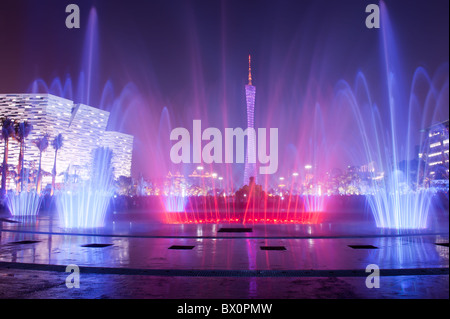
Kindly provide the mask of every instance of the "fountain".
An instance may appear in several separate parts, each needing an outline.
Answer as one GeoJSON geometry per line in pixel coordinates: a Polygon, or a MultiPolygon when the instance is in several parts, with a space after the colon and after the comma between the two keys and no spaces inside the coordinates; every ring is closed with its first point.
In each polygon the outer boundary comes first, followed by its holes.
{"type": "MultiPolygon", "coordinates": [[[[245,127],[245,87],[237,93],[227,87],[230,83],[225,83],[217,90],[210,90],[197,56],[196,41],[188,41],[192,47],[192,90],[168,102],[161,97],[155,79],[150,75],[150,83],[128,83],[118,92],[108,80],[101,91],[95,71],[98,50],[97,17],[95,9],[91,10],[83,53],[82,69],[77,80],[69,76],[63,81],[56,77],[49,86],[41,79],[35,80],[29,89],[33,92],[48,92],[82,103],[94,103],[98,97],[98,106],[111,112],[109,126],[135,136],[133,161],[152,182],[151,196],[158,197],[159,221],[174,223],[319,223],[327,210],[334,211],[333,202],[328,197],[364,196],[378,228],[409,229],[427,229],[433,202],[433,191],[424,186],[419,174],[412,174],[420,169],[419,164],[410,162],[403,168],[398,164],[414,156],[417,133],[437,119],[424,113],[433,113],[433,109],[445,107],[448,100],[448,65],[441,68],[432,79],[423,68],[417,68],[408,91],[391,24],[385,4],[380,2],[382,26],[380,34],[382,77],[370,85],[365,73],[358,71],[353,86],[341,77],[330,86],[321,72],[331,60],[331,54],[322,56],[318,66],[315,58],[307,77],[299,58],[289,56],[284,68],[278,69],[279,61],[266,60],[267,68],[260,67],[259,72],[271,70],[271,64],[277,66],[277,73],[264,76],[267,83],[256,72],[254,79],[257,90],[255,111],[255,127],[279,127],[281,141],[279,171],[275,174],[258,178],[261,195],[255,196],[250,185],[242,186],[244,165],[227,163],[219,165],[203,164],[201,173],[196,165],[173,164],[169,157],[171,147],[169,137],[173,127],[187,127],[195,119],[200,119],[205,127],[245,127]],[[336,181],[336,176],[351,176],[353,166],[360,167],[370,165],[374,167],[364,171],[365,179],[358,185],[336,181]],[[164,180],[169,172],[174,173],[178,171],[184,176],[195,175],[195,182],[184,182],[183,187],[174,191],[164,180]],[[296,74],[291,84],[283,79],[288,73],[296,74]],[[343,171],[332,173],[338,167],[348,167],[343,171]],[[417,113],[424,106],[425,111],[417,113]]],[[[83,186],[68,185],[58,194],[61,219],[66,227],[98,227],[103,224],[106,201],[111,194],[109,185],[100,186],[98,195],[98,217],[90,208],[83,211],[93,215],[75,219],[75,211],[92,204],[88,191],[94,189],[91,182],[83,186]]],[[[222,56],[223,81],[227,69],[222,56]]],[[[142,188],[139,195],[149,195],[142,188]]],[[[422,135],[419,139],[419,145],[425,140],[422,135]]]]}
{"type": "MultiPolygon", "coordinates": [[[[304,181],[309,173],[313,181],[309,186],[316,191],[305,190],[301,197],[302,205],[298,205],[297,197],[293,195],[293,187],[284,197],[282,188],[276,204],[269,211],[271,218],[267,220],[268,200],[262,206],[255,209],[247,196],[245,207],[237,207],[235,198],[231,198],[231,202],[226,200],[227,194],[237,192],[224,190],[220,195],[215,192],[210,196],[202,198],[189,197],[187,205],[178,195],[168,195],[166,212],[182,213],[172,220],[183,222],[217,223],[222,222],[290,222],[303,223],[294,217],[299,213],[310,212],[322,212],[326,210],[326,196],[322,193],[318,179],[331,169],[333,164],[340,156],[338,146],[345,149],[346,155],[360,166],[367,166],[365,184],[341,195],[366,196],[368,208],[372,214],[377,227],[399,230],[404,229],[424,229],[429,227],[429,216],[433,209],[434,190],[425,186],[423,180],[419,173],[422,163],[408,160],[417,156],[415,141],[420,131],[435,122],[436,109],[445,108],[448,101],[448,65],[443,65],[432,79],[421,66],[414,73],[410,90],[406,88],[406,80],[398,57],[399,51],[395,48],[394,31],[391,25],[385,4],[381,2],[383,29],[379,36],[383,54],[381,63],[385,68],[385,77],[381,82],[382,95],[386,94],[386,101],[378,106],[374,101],[365,74],[361,71],[357,73],[354,88],[344,80],[340,80],[330,96],[315,96],[312,89],[304,103],[315,104],[312,114],[303,114],[308,120],[299,125],[295,123],[283,122],[284,129],[298,135],[299,144],[285,151],[292,156],[285,156],[281,167],[290,167],[295,173],[302,163],[315,163],[304,167],[307,171],[301,176],[304,181]],[[330,109],[324,111],[320,105],[332,104],[330,109]],[[346,125],[353,126],[357,130],[349,131],[344,129],[346,125]],[[345,118],[346,121],[336,123],[336,118],[345,118]],[[407,162],[406,166],[401,167],[401,161],[407,162]],[[344,132],[351,132],[350,136],[344,136],[344,132]],[[421,101],[421,94],[426,97],[421,101]]],[[[235,185],[228,174],[231,169],[225,164],[227,184],[235,185]]],[[[269,189],[270,182],[266,178],[262,185],[265,192],[269,189]]],[[[422,135],[418,140],[419,145],[423,145],[426,137],[422,135]]],[[[200,184],[205,184],[203,177],[200,184]]]]}
{"type": "Polygon", "coordinates": [[[65,187],[56,194],[56,204],[61,226],[64,228],[79,228],[83,229],[104,227],[107,212],[110,201],[114,193],[112,169],[111,164],[112,153],[110,149],[104,148],[97,148],[93,155],[93,165],[91,173],[91,179],[77,184],[66,184],[65,187]]]}
{"type": "MultiPolygon", "coordinates": [[[[418,68],[414,74],[410,91],[409,100],[406,95],[408,91],[405,87],[406,82],[402,77],[403,73],[399,57],[399,52],[395,45],[394,33],[385,4],[381,2],[381,15],[383,26],[380,38],[380,43],[383,50],[383,64],[385,68],[385,86],[387,97],[386,108],[378,107],[372,100],[371,94],[365,76],[361,71],[357,76],[355,87],[351,88],[345,81],[338,82],[335,102],[339,105],[347,103],[352,110],[359,132],[363,149],[361,157],[376,168],[372,170],[370,180],[371,192],[367,196],[368,203],[373,214],[377,227],[397,229],[424,229],[428,227],[428,218],[432,208],[432,200],[434,191],[424,185],[423,176],[419,173],[422,169],[421,165],[428,167],[428,162],[408,160],[418,156],[417,151],[413,142],[420,130],[432,124],[433,120],[427,113],[435,114],[435,109],[443,106],[445,93],[448,97],[448,66],[442,66],[446,69],[447,79],[438,87],[439,83],[431,79],[422,68],[418,68]],[[423,113],[419,111],[421,106],[418,98],[420,90],[426,90],[423,113]],[[425,79],[426,87],[419,87],[419,81],[425,79]],[[407,165],[401,168],[399,163],[406,160],[407,165]]],[[[419,139],[419,145],[423,145],[426,137],[423,133],[419,139]]],[[[440,75],[438,71],[436,78],[440,75]]]]}
{"type": "Polygon", "coordinates": [[[9,191],[7,195],[6,200],[7,205],[13,217],[28,216],[37,216],[42,202],[42,198],[37,192],[33,191],[24,191],[17,193],[13,191],[9,191]]]}

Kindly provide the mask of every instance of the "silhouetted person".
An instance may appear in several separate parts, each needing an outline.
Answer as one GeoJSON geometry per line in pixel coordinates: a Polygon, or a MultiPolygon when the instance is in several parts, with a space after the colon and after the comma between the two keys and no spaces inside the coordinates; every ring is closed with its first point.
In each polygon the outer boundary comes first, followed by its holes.
{"type": "Polygon", "coordinates": [[[255,179],[253,176],[249,178],[249,187],[252,187],[255,183],[255,179]]]}

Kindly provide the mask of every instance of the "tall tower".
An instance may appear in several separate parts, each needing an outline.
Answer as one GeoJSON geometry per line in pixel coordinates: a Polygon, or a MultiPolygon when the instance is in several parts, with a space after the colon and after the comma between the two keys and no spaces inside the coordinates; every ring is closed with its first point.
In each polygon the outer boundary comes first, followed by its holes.
{"type": "MultiPolygon", "coordinates": [[[[248,136],[247,151],[245,159],[244,185],[249,185],[250,177],[254,177],[254,182],[257,183],[256,157],[256,136],[249,133],[248,136]],[[254,158],[249,164],[249,154],[254,154],[254,158]]],[[[255,100],[256,88],[252,85],[251,64],[251,57],[249,54],[249,64],[248,85],[245,86],[246,95],[247,113],[247,128],[251,128],[254,129],[254,112],[255,100]]]]}

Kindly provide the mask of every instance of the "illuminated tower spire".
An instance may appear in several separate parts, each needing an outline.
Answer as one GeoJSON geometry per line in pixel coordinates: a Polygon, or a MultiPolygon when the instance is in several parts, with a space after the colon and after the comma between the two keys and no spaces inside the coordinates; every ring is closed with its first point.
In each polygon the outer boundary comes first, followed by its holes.
{"type": "Polygon", "coordinates": [[[251,62],[251,57],[249,54],[249,64],[248,83],[245,87],[246,100],[247,110],[247,128],[248,136],[247,151],[245,159],[244,184],[249,185],[250,178],[253,177],[256,184],[257,182],[256,155],[256,139],[254,125],[254,112],[255,102],[256,88],[252,85],[251,62]]]}
{"type": "Polygon", "coordinates": [[[249,55],[249,70],[248,81],[250,82],[247,84],[251,86],[252,85],[252,81],[251,68],[251,55],[249,55]]]}

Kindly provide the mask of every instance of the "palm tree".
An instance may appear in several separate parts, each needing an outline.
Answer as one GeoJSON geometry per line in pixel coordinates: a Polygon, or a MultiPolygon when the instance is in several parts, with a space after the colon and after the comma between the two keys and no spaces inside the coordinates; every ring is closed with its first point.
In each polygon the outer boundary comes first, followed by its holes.
{"type": "Polygon", "coordinates": [[[41,184],[42,176],[41,169],[42,153],[48,148],[49,142],[49,134],[46,133],[40,138],[34,141],[34,145],[38,148],[39,152],[39,163],[37,176],[36,189],[37,193],[40,194],[41,188],[41,184]]]}
{"type": "Polygon", "coordinates": [[[61,133],[57,135],[52,142],[52,145],[55,150],[54,164],[52,172],[52,184],[51,195],[55,194],[54,193],[55,188],[56,184],[56,162],[58,150],[63,146],[63,137],[61,133]]]}
{"type": "Polygon", "coordinates": [[[24,177],[24,171],[23,167],[25,150],[25,140],[29,135],[34,127],[27,121],[22,122],[15,122],[15,138],[18,142],[20,146],[19,159],[17,170],[18,170],[18,174],[20,181],[17,185],[17,191],[23,191],[24,177]]]}
{"type": "Polygon", "coordinates": [[[0,121],[2,126],[1,135],[1,137],[4,141],[4,149],[2,171],[1,194],[2,199],[3,197],[6,193],[6,184],[7,174],[8,170],[7,170],[9,139],[11,137],[14,135],[14,122],[10,119],[6,117],[3,117],[0,121]]]}

